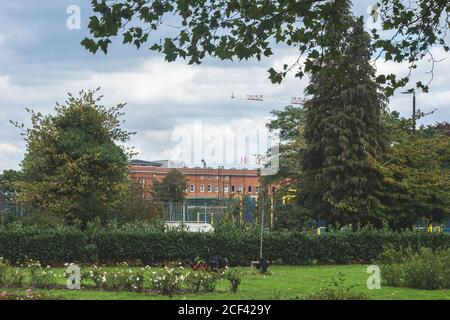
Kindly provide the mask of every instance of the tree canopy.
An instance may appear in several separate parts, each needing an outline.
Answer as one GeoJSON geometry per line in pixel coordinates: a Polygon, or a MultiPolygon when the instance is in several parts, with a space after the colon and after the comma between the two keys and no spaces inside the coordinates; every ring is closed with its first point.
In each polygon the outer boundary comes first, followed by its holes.
{"type": "Polygon", "coordinates": [[[154,181],[152,187],[152,196],[154,200],[161,202],[183,202],[185,198],[187,185],[186,178],[179,170],[171,169],[165,176],[161,181],[154,181]]]}
{"type": "Polygon", "coordinates": [[[273,118],[268,122],[266,126],[272,133],[276,133],[278,135],[280,142],[279,150],[280,156],[280,167],[277,174],[264,177],[267,183],[286,178],[296,179],[298,177],[301,170],[301,160],[306,146],[303,133],[305,124],[305,109],[291,106],[287,106],[282,110],[275,110],[271,112],[273,118]]]}
{"type": "Polygon", "coordinates": [[[0,175],[0,204],[10,205],[15,203],[15,199],[17,191],[15,184],[22,179],[22,175],[20,171],[12,170],[4,170],[0,175]]]}
{"type": "MultiPolygon", "coordinates": [[[[17,201],[26,206],[37,209],[46,214],[62,217],[68,221],[76,219],[86,222],[97,217],[104,218],[109,217],[121,206],[130,186],[128,171],[128,156],[132,151],[119,144],[129,140],[131,134],[121,129],[121,111],[123,104],[112,107],[106,107],[99,104],[101,97],[96,97],[96,91],[82,91],[78,97],[70,95],[65,104],[57,104],[54,115],[44,115],[38,112],[31,111],[32,127],[23,131],[27,145],[25,157],[21,164],[23,176],[21,181],[15,184],[18,190],[17,201]]],[[[23,129],[23,125],[15,124],[23,129]]]]}
{"type": "Polygon", "coordinates": [[[400,117],[396,112],[390,114],[386,121],[391,130],[391,146],[384,162],[379,168],[384,178],[384,190],[382,194],[383,210],[388,218],[392,227],[397,228],[411,227],[421,220],[425,220],[428,223],[440,223],[444,220],[450,218],[450,138],[449,124],[445,122],[420,128],[413,134],[410,129],[408,120],[400,117]]]}
{"type": "MultiPolygon", "coordinates": [[[[364,31],[362,19],[355,19],[351,29],[339,29],[340,23],[336,26],[333,20],[328,20],[325,27],[327,46],[323,57],[314,62],[320,66],[320,70],[312,77],[308,90],[312,96],[305,104],[306,113],[305,130],[306,151],[302,161],[305,201],[305,206],[311,209],[314,215],[326,220],[330,223],[353,224],[360,223],[365,224],[369,223],[380,224],[380,203],[377,193],[381,188],[381,177],[374,164],[382,157],[387,145],[387,132],[381,118],[387,104],[379,86],[374,80],[375,71],[370,62],[371,50],[369,44],[369,35],[364,31]],[[334,55],[334,51],[341,51],[343,55],[334,55]]],[[[352,19],[348,7],[342,6],[341,19],[352,19]]]]}
{"type": "MultiPolygon", "coordinates": [[[[340,12],[338,8],[344,4],[351,4],[350,0],[282,0],[278,1],[258,0],[221,0],[199,1],[175,0],[91,0],[94,15],[90,16],[89,29],[92,36],[82,41],[82,45],[92,53],[102,51],[106,54],[113,38],[120,36],[124,44],[130,44],[140,48],[145,45],[149,48],[163,53],[167,61],[173,61],[179,58],[187,59],[189,64],[199,64],[208,56],[224,60],[255,58],[259,60],[274,54],[273,50],[276,45],[288,46],[298,48],[299,58],[293,65],[284,65],[282,70],[269,69],[269,76],[273,83],[280,83],[289,71],[294,71],[296,76],[301,77],[308,73],[316,73],[313,61],[323,54],[325,21],[332,20],[338,21],[340,12]],[[305,64],[300,63],[302,57],[305,57],[305,64]]],[[[450,3],[446,0],[379,0],[372,8],[372,17],[380,17],[382,30],[372,29],[372,40],[369,44],[375,51],[378,57],[399,62],[405,61],[410,64],[410,70],[415,69],[417,61],[428,55],[433,58],[430,49],[434,46],[440,46],[448,51],[446,32],[449,28],[450,3]]],[[[409,75],[399,79],[393,74],[379,76],[376,81],[386,85],[388,95],[393,94],[394,89],[406,85],[409,75]]],[[[427,91],[427,85],[418,81],[417,86],[427,91]]],[[[435,59],[431,59],[434,67],[435,59]]],[[[349,21],[340,20],[345,24],[349,21]]]]}

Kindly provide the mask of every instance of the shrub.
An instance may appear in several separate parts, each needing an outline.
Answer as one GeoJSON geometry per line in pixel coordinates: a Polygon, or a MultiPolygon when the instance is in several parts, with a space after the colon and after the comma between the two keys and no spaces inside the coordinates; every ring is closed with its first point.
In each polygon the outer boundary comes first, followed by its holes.
{"type": "Polygon", "coordinates": [[[30,259],[26,261],[26,265],[30,271],[30,285],[35,288],[42,289],[49,289],[55,284],[56,274],[52,271],[48,265],[47,268],[42,268],[41,263],[36,260],[30,259]]]}
{"type": "Polygon", "coordinates": [[[214,292],[219,276],[217,273],[206,271],[208,270],[194,270],[189,272],[186,276],[186,283],[189,289],[197,293],[202,289],[206,292],[214,292]]]}
{"type": "Polygon", "coordinates": [[[12,267],[7,261],[0,257],[0,287],[5,288],[19,288],[24,286],[24,283],[25,277],[21,270],[18,268],[12,267]]]}
{"type": "Polygon", "coordinates": [[[8,270],[10,267],[8,262],[6,261],[1,257],[0,258],[0,287],[6,287],[6,281],[8,270]]]}
{"type": "Polygon", "coordinates": [[[241,283],[242,275],[241,271],[237,269],[230,269],[226,268],[228,269],[223,273],[223,277],[229,281],[230,283],[230,291],[233,291],[231,292],[236,293],[238,290],[240,283],[241,283]]]}
{"type": "Polygon", "coordinates": [[[0,292],[0,300],[64,300],[64,298],[63,297],[53,296],[45,295],[47,294],[33,292],[31,289],[27,289],[24,293],[18,291],[13,293],[9,292],[0,292]]]}
{"type": "Polygon", "coordinates": [[[94,266],[94,268],[89,271],[84,273],[83,276],[84,279],[91,279],[94,283],[97,288],[101,290],[116,291],[122,291],[139,292],[143,291],[144,287],[144,274],[143,270],[137,271],[130,269],[118,269],[110,271],[105,269],[94,266]]]}
{"type": "Polygon", "coordinates": [[[55,279],[56,277],[55,273],[51,270],[41,269],[31,269],[30,274],[31,279],[30,281],[30,285],[35,288],[44,289],[48,289],[52,287],[55,283],[55,279]]]}
{"type": "Polygon", "coordinates": [[[201,270],[197,270],[199,271],[193,271],[189,272],[186,276],[186,282],[188,287],[192,292],[197,293],[199,292],[203,281],[203,273],[207,271],[201,270]]]}
{"type": "Polygon", "coordinates": [[[308,296],[307,300],[368,300],[369,296],[362,292],[355,290],[353,286],[345,286],[345,275],[340,272],[338,278],[334,282],[332,286],[321,288],[316,292],[308,296]]]}
{"type": "Polygon", "coordinates": [[[0,227],[0,255],[12,263],[18,263],[22,262],[27,258],[38,260],[45,264],[52,264],[63,263],[66,261],[84,261],[89,262],[88,259],[91,252],[86,252],[86,250],[93,250],[87,245],[90,244],[88,235],[74,228],[60,226],[52,228],[48,228],[36,226],[24,226],[16,224],[6,227],[0,227]]]}
{"type": "Polygon", "coordinates": [[[86,281],[84,280],[89,279],[93,281],[95,286],[96,287],[101,290],[107,290],[108,287],[106,281],[107,283],[107,272],[101,268],[99,268],[95,266],[90,270],[82,273],[82,281],[86,281]]]}
{"type": "MultiPolygon", "coordinates": [[[[135,224],[115,225],[100,228],[96,227],[84,232],[70,227],[57,227],[52,229],[18,226],[11,228],[0,227],[0,255],[14,263],[22,261],[27,256],[33,259],[38,259],[45,264],[61,264],[67,261],[80,262],[98,262],[104,264],[112,264],[123,261],[140,261],[146,265],[164,263],[168,261],[193,261],[196,257],[206,260],[214,256],[221,256],[227,258],[232,266],[247,265],[259,255],[259,232],[258,228],[243,227],[239,229],[222,227],[212,233],[196,233],[172,230],[166,231],[148,226],[135,224]]],[[[383,251],[384,247],[390,245],[396,248],[408,246],[414,251],[423,246],[432,248],[433,250],[450,248],[450,236],[446,234],[432,234],[408,231],[402,232],[364,229],[357,231],[331,231],[320,236],[305,232],[283,231],[272,231],[264,234],[264,255],[268,260],[286,264],[302,265],[315,263],[322,264],[347,263],[355,262],[367,263],[378,257],[383,251]]]]}
{"type": "MultiPolygon", "coordinates": [[[[206,260],[213,256],[218,255],[228,258],[231,265],[247,265],[259,255],[259,234],[249,231],[222,233],[194,233],[179,231],[173,231],[162,233],[143,231],[133,232],[118,230],[98,232],[94,239],[99,253],[99,260],[105,263],[141,258],[144,264],[152,264],[165,261],[190,260],[199,257],[206,260]]],[[[380,230],[367,230],[356,232],[349,231],[341,232],[332,232],[319,236],[302,232],[271,232],[265,235],[264,242],[264,249],[265,257],[272,261],[280,260],[283,264],[294,264],[298,265],[311,264],[314,260],[322,264],[332,263],[369,262],[381,253],[385,245],[390,244],[399,247],[405,244],[410,245],[415,249],[421,246],[440,247],[450,247],[450,236],[442,234],[430,234],[415,232],[407,232],[399,233],[380,230]]]]}
{"type": "Polygon", "coordinates": [[[210,272],[206,272],[206,273],[203,278],[202,285],[203,290],[206,292],[212,292],[215,290],[217,282],[218,281],[220,276],[216,273],[210,272]]]}
{"type": "Polygon", "coordinates": [[[183,267],[174,267],[176,268],[166,266],[164,269],[158,272],[153,272],[150,278],[150,285],[152,289],[162,292],[164,294],[171,296],[176,292],[180,290],[185,279],[185,272],[183,267]]]}
{"type": "Polygon", "coordinates": [[[378,263],[380,263],[382,279],[386,285],[400,287],[406,287],[431,290],[438,289],[450,289],[450,249],[435,250],[434,252],[431,248],[422,247],[417,251],[407,248],[396,249],[388,246],[380,256],[378,263]]]}
{"type": "Polygon", "coordinates": [[[4,283],[4,287],[11,288],[21,288],[25,286],[25,276],[22,271],[18,268],[14,268],[12,267],[7,271],[6,278],[4,283]]]}

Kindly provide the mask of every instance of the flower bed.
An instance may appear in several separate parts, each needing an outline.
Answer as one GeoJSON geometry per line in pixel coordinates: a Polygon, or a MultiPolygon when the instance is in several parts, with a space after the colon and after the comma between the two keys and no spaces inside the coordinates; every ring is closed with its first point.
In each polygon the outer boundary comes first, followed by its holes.
{"type": "MultiPolygon", "coordinates": [[[[171,296],[178,293],[192,292],[196,293],[200,291],[211,292],[215,291],[216,283],[221,279],[229,279],[230,270],[228,268],[221,270],[187,270],[180,266],[166,266],[160,270],[154,271],[148,266],[140,268],[130,268],[125,264],[114,268],[110,268],[94,266],[87,268],[81,275],[81,283],[83,289],[91,289],[107,291],[134,292],[154,292],[171,296]]],[[[48,266],[43,268],[38,261],[32,260],[28,260],[26,265],[21,268],[14,267],[1,257],[0,260],[0,288],[34,288],[38,289],[65,288],[62,285],[57,283],[57,274],[48,266]],[[27,277],[29,281],[24,281],[27,277]]],[[[236,292],[240,282],[240,273],[236,271],[233,271],[234,276],[231,288],[233,292],[236,292]],[[236,277],[239,278],[236,283],[236,277]]],[[[63,276],[67,278],[70,274],[63,271],[63,276]]]]}

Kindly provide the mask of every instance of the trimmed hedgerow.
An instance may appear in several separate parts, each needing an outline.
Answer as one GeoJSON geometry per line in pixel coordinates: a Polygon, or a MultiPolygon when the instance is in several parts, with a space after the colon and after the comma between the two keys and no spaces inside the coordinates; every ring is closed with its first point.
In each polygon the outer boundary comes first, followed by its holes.
{"type": "Polygon", "coordinates": [[[68,228],[48,228],[40,229],[33,227],[24,227],[8,230],[0,230],[0,256],[13,263],[18,263],[28,259],[38,260],[46,264],[50,264],[63,263],[67,261],[86,261],[90,259],[92,255],[93,246],[88,235],[79,230],[68,228]]]}
{"type": "MultiPolygon", "coordinates": [[[[259,235],[257,231],[198,233],[182,231],[163,231],[139,229],[101,229],[94,232],[84,232],[69,228],[41,229],[24,227],[12,230],[0,229],[0,256],[12,262],[22,262],[25,257],[38,260],[46,264],[55,264],[67,262],[89,262],[112,263],[124,261],[140,261],[145,264],[153,264],[174,261],[193,260],[197,258],[207,259],[216,255],[226,257],[232,265],[246,265],[259,257],[259,235]]],[[[443,249],[450,248],[450,234],[429,234],[421,232],[397,232],[382,230],[362,230],[357,232],[347,231],[331,232],[320,236],[304,232],[270,232],[264,235],[264,256],[268,259],[279,263],[304,265],[315,263],[325,264],[363,262],[368,262],[377,257],[386,246],[409,247],[415,250],[422,247],[428,247],[434,249],[443,249]]]]}

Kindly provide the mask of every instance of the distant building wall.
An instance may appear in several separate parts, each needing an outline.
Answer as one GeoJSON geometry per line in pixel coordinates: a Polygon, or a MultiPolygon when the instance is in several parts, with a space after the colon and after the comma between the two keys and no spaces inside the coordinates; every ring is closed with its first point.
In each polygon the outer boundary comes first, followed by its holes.
{"type": "MultiPolygon", "coordinates": [[[[186,195],[187,198],[228,198],[241,195],[246,196],[255,196],[259,193],[260,181],[259,169],[241,169],[187,168],[178,168],[186,177],[188,185],[186,195]]],[[[130,167],[130,174],[134,182],[138,183],[145,187],[150,187],[154,181],[161,181],[167,173],[173,169],[164,167],[132,165],[130,167]]]]}

